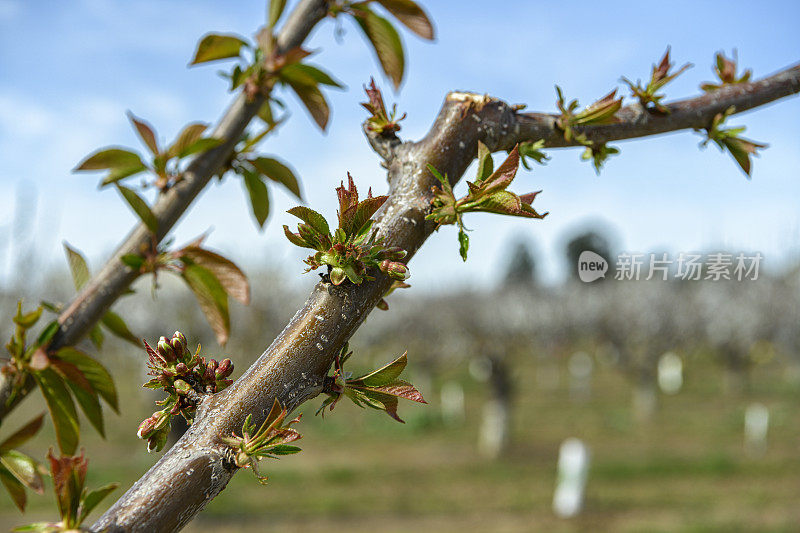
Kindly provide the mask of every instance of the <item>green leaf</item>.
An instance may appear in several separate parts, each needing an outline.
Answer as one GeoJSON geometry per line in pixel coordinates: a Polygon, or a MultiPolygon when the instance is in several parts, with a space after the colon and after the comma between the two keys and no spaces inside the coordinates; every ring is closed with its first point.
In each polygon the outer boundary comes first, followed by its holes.
{"type": "Polygon", "coordinates": [[[259,109],[257,116],[267,124],[267,125],[272,126],[276,124],[269,98],[262,105],[259,109]]]}
{"type": "Polygon", "coordinates": [[[100,406],[100,402],[97,397],[97,393],[81,371],[73,364],[58,358],[55,358],[50,361],[52,367],[64,379],[88,420],[101,436],[105,439],[105,430],[103,426],[103,412],[100,406]]]}
{"type": "Polygon", "coordinates": [[[222,139],[210,137],[205,137],[197,140],[185,148],[178,157],[183,158],[196,154],[205,152],[219,146],[224,142],[222,139]]]}
{"type": "Polygon", "coordinates": [[[78,368],[92,387],[109,405],[113,410],[118,412],[118,407],[117,392],[112,378],[110,374],[104,366],[86,354],[72,347],[61,348],[56,354],[58,358],[71,364],[78,368]]]}
{"type": "Polygon", "coordinates": [[[449,190],[450,188],[449,181],[432,165],[428,163],[427,167],[434,177],[439,181],[443,188],[443,190],[449,190]]]}
{"type": "Polygon", "coordinates": [[[191,123],[184,127],[173,144],[170,147],[168,151],[168,157],[175,157],[182,158],[187,156],[187,149],[199,140],[208,127],[208,124],[198,123],[191,123]]]}
{"type": "Polygon", "coordinates": [[[300,80],[286,79],[286,81],[296,94],[308,111],[312,118],[323,131],[325,130],[329,119],[330,111],[326,99],[319,89],[317,85],[307,84],[300,80]]]}
{"type": "Polygon", "coordinates": [[[158,143],[152,127],[147,123],[139,119],[129,111],[127,115],[130,121],[131,121],[140,137],[153,155],[157,155],[159,151],[158,143]]]}
{"type": "Polygon", "coordinates": [[[463,261],[467,261],[467,256],[469,245],[469,237],[466,232],[462,229],[460,229],[458,235],[459,247],[459,251],[463,261]]]}
{"type": "Polygon", "coordinates": [[[348,227],[344,228],[348,235],[355,235],[359,233],[364,226],[371,218],[374,214],[385,202],[389,196],[379,196],[365,199],[352,209],[354,210],[352,216],[346,216],[342,218],[348,221],[348,227]]]}
{"type": "Polygon", "coordinates": [[[228,295],[245,305],[249,304],[250,287],[246,276],[237,265],[223,256],[197,246],[189,246],[181,250],[181,261],[202,266],[213,274],[228,295]]]}
{"type": "Polygon", "coordinates": [[[55,428],[57,441],[62,454],[72,455],[75,451],[79,440],[79,424],[75,407],[71,396],[61,377],[52,369],[48,367],[42,370],[33,372],[32,374],[44,396],[55,428]]]}
{"type": "Polygon", "coordinates": [[[294,454],[302,451],[300,447],[289,445],[282,444],[284,445],[277,445],[269,450],[269,454],[280,456],[294,454]]]}
{"type": "Polygon", "coordinates": [[[389,384],[399,377],[407,365],[407,354],[405,353],[395,360],[381,368],[353,380],[353,382],[358,382],[362,385],[369,387],[381,386],[389,384]]]}
{"type": "Polygon", "coordinates": [[[10,450],[0,455],[0,463],[17,479],[25,486],[41,494],[43,491],[43,484],[42,479],[38,471],[36,462],[30,457],[15,450],[10,450]]]}
{"type": "Polygon", "coordinates": [[[100,185],[101,188],[125,178],[142,172],[148,169],[142,165],[141,167],[128,167],[111,170],[108,175],[101,180],[100,185]]]}
{"type": "Polygon", "coordinates": [[[18,448],[33,437],[40,429],[43,424],[44,414],[42,413],[31,421],[4,440],[0,445],[0,454],[4,453],[12,449],[18,448]]]}
{"type": "Polygon", "coordinates": [[[105,315],[101,318],[102,323],[111,333],[120,338],[130,342],[138,347],[139,345],[139,340],[129,329],[123,318],[112,311],[107,311],[105,315]]]}
{"type": "Polygon", "coordinates": [[[298,206],[288,210],[287,213],[291,214],[301,219],[318,232],[326,236],[330,237],[330,231],[329,226],[325,218],[317,212],[305,206],[298,206]]]}
{"type": "Polygon", "coordinates": [[[288,226],[284,225],[283,227],[285,235],[290,242],[295,245],[301,247],[306,248],[317,249],[313,244],[308,243],[298,235],[291,232],[288,226]]]}
{"type": "Polygon", "coordinates": [[[89,279],[90,275],[87,264],[83,256],[76,250],[72,248],[64,241],[63,245],[66,253],[69,266],[75,288],[78,292],[84,286],[89,279]]]}
{"type": "Polygon", "coordinates": [[[397,397],[387,394],[369,389],[359,389],[358,391],[362,396],[362,400],[370,406],[377,409],[383,410],[391,417],[401,423],[406,423],[397,415],[398,401],[397,397]]]}
{"type": "Polygon", "coordinates": [[[346,273],[341,267],[335,267],[330,270],[329,276],[332,284],[337,285],[337,286],[344,282],[346,278],[346,273]]]}
{"type": "Polygon", "coordinates": [[[258,174],[244,168],[242,174],[244,184],[249,195],[252,213],[261,229],[269,215],[270,202],[269,195],[266,185],[258,174]]]}
{"type": "Polygon", "coordinates": [[[396,90],[400,87],[404,74],[405,62],[403,46],[398,33],[389,21],[381,17],[362,5],[354,13],[355,19],[373,47],[383,70],[392,81],[396,90]]]}
{"type": "Polygon", "coordinates": [[[486,145],[480,141],[478,141],[478,168],[476,182],[479,182],[489,177],[493,171],[493,161],[491,153],[486,145]]]}
{"type": "Polygon", "coordinates": [[[97,505],[119,486],[118,482],[109,484],[89,492],[83,497],[79,514],[78,522],[83,522],[97,505]]]}
{"type": "Polygon", "coordinates": [[[281,76],[311,85],[318,85],[318,84],[331,86],[342,89],[345,86],[333,78],[327,73],[311,65],[300,63],[296,63],[285,66],[281,71],[281,76]]]}
{"type": "Polygon", "coordinates": [[[283,163],[273,158],[260,157],[250,161],[259,172],[272,180],[281,184],[294,194],[298,199],[302,200],[302,196],[297,179],[293,171],[283,163]]]}
{"type": "Polygon", "coordinates": [[[242,46],[246,47],[249,45],[239,37],[233,35],[215,34],[211,33],[204,36],[199,43],[193,59],[190,65],[195,65],[201,63],[235,57],[239,57],[242,46]]]}
{"type": "Polygon", "coordinates": [[[67,384],[85,415],[91,424],[103,438],[105,438],[104,425],[102,411],[97,394],[93,392],[89,392],[79,385],[68,379],[67,384]]]}
{"type": "Polygon", "coordinates": [[[42,331],[39,336],[37,340],[37,345],[42,346],[48,344],[59,330],[60,329],[60,325],[56,319],[47,325],[42,331]]]}
{"type": "Polygon", "coordinates": [[[224,345],[228,338],[230,329],[230,320],[228,310],[227,294],[214,274],[202,266],[192,264],[185,267],[182,276],[194,294],[201,309],[213,330],[220,345],[224,345]]]}
{"type": "Polygon", "coordinates": [[[267,26],[272,29],[280,18],[284,10],[286,4],[286,0],[270,0],[269,6],[268,17],[268,21],[267,26]]]}
{"type": "Polygon", "coordinates": [[[25,491],[24,485],[11,474],[8,470],[3,467],[0,467],[0,481],[6,488],[12,500],[19,510],[24,512],[26,506],[27,498],[25,491]]]}
{"type": "Polygon", "coordinates": [[[121,257],[121,262],[132,269],[137,271],[141,269],[145,262],[145,258],[143,256],[136,254],[126,254],[121,257]]]}
{"type": "Polygon", "coordinates": [[[77,166],[74,171],[108,170],[131,169],[144,169],[146,168],[139,155],[128,150],[116,148],[107,148],[95,152],[77,166]]]}
{"type": "Polygon", "coordinates": [[[21,328],[28,329],[34,326],[38,321],[43,311],[42,305],[35,310],[24,314],[22,314],[21,308],[21,300],[18,304],[18,308],[17,315],[13,317],[13,322],[21,328]]]}
{"type": "Polygon", "coordinates": [[[434,28],[428,16],[417,3],[411,0],[376,0],[380,4],[410,30],[425,39],[430,40],[434,39],[434,28]]]}
{"type": "Polygon", "coordinates": [[[152,233],[156,234],[158,231],[158,221],[148,205],[136,192],[126,187],[116,184],[117,187],[120,193],[134,212],[152,233]]]}
{"type": "Polygon", "coordinates": [[[105,337],[98,323],[88,332],[89,339],[92,343],[97,349],[97,350],[101,350],[103,345],[104,339],[105,337]]]}

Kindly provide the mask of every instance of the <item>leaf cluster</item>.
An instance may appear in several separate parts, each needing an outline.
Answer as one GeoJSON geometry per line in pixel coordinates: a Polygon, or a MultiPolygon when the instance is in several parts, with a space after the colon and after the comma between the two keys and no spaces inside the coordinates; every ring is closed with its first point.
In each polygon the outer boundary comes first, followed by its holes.
{"type": "Polygon", "coordinates": [[[246,133],[241,140],[235,147],[228,166],[220,173],[220,177],[229,170],[239,175],[242,179],[244,187],[247,193],[252,214],[258,225],[262,230],[270,212],[270,195],[265,181],[269,180],[281,184],[295,196],[302,201],[302,196],[299,183],[294,171],[284,162],[276,158],[262,156],[254,153],[255,146],[269,133],[276,127],[277,123],[253,137],[246,133]]]}
{"type": "Polygon", "coordinates": [[[745,70],[741,75],[737,75],[738,61],[736,50],[734,50],[732,59],[728,59],[723,52],[718,52],[715,56],[715,63],[713,71],[720,82],[705,82],[700,86],[703,91],[708,92],[713,92],[727,85],[734,85],[749,82],[752,76],[752,69],[745,70]]]}
{"type": "Polygon", "coordinates": [[[0,445],[0,480],[8,492],[13,502],[21,512],[25,510],[27,499],[25,488],[30,489],[39,494],[43,494],[42,468],[34,459],[16,449],[32,438],[42,427],[44,415],[41,414],[8,437],[0,445]]]}
{"type": "Polygon", "coordinates": [[[367,0],[355,2],[345,1],[333,2],[329,9],[331,16],[336,17],[341,14],[352,16],[374,51],[383,71],[397,90],[402,82],[405,71],[405,51],[398,31],[390,21],[376,13],[372,8],[375,4],[380,5],[383,9],[418,36],[427,40],[432,40],[436,37],[433,25],[425,11],[413,0],[367,0]]]}
{"type": "Polygon", "coordinates": [[[527,158],[530,158],[538,164],[543,165],[550,159],[542,149],[545,147],[545,142],[543,138],[534,142],[522,142],[518,144],[518,150],[520,157],[520,161],[523,167],[527,170],[532,170],[532,166],[528,163],[527,158]]]}
{"type": "Polygon", "coordinates": [[[167,397],[155,403],[163,408],[155,412],[141,423],[137,432],[137,437],[148,440],[148,452],[161,450],[165,444],[168,436],[172,417],[180,414],[191,424],[194,418],[200,395],[218,393],[233,383],[229,377],[233,371],[234,367],[230,359],[224,359],[218,362],[214,359],[207,360],[200,356],[200,345],[193,354],[188,350],[185,336],[177,330],[171,339],[161,336],[155,350],[145,340],[144,344],[148,355],[148,374],[154,376],[142,387],[153,389],[163,389],[167,397]]]}
{"type": "Polygon", "coordinates": [[[429,164],[428,168],[441,185],[433,188],[432,211],[425,218],[437,222],[437,229],[443,225],[456,224],[459,229],[458,237],[461,257],[466,262],[469,245],[469,239],[464,226],[462,216],[468,212],[487,212],[527,218],[544,218],[548,213],[539,214],[531,205],[540,191],[523,195],[519,195],[507,190],[515,177],[520,163],[519,147],[515,146],[503,163],[495,169],[490,150],[479,140],[478,145],[478,167],[475,182],[467,182],[469,190],[467,195],[457,200],[448,179],[439,172],[436,168],[429,164]]]}
{"type": "Polygon", "coordinates": [[[736,111],[733,106],[727,109],[722,113],[718,113],[714,118],[711,125],[706,131],[707,138],[701,143],[701,147],[705,147],[711,140],[723,151],[728,151],[745,174],[749,177],[751,174],[751,155],[755,156],[759,155],[757,150],[767,148],[767,144],[760,143],[744,138],[739,135],[747,129],[744,126],[732,128],[727,128],[723,127],[728,117],[736,111]]]}
{"type": "Polygon", "coordinates": [[[104,424],[100,399],[104,400],[114,411],[118,411],[117,391],[109,372],[98,362],[87,354],[73,347],[64,347],[53,353],[47,347],[59,328],[57,320],[50,323],[42,330],[36,341],[29,344],[26,339],[27,333],[39,320],[43,311],[41,306],[33,311],[24,314],[20,300],[14,320],[16,327],[7,347],[12,359],[3,367],[2,372],[13,376],[15,387],[10,402],[17,395],[26,375],[32,376],[43,395],[55,427],[57,441],[62,453],[72,454],[76,450],[79,439],[79,423],[75,402],[79,405],[92,426],[104,437],[104,424]]]}
{"type": "MultiPolygon", "coordinates": [[[[102,349],[105,337],[104,330],[137,346],[139,345],[139,340],[130,330],[126,322],[119,314],[109,310],[104,314],[99,323],[92,328],[89,333],[89,339],[98,350],[102,349]]],[[[65,242],[64,247],[70,272],[76,291],[80,291],[90,279],[90,272],[87,262],[81,253],[65,242]]],[[[54,312],[60,312],[61,307],[53,304],[47,304],[48,309],[54,312]]],[[[130,290],[125,294],[130,294],[134,292],[130,290]]]]}
{"type": "Polygon", "coordinates": [[[689,62],[674,72],[670,73],[673,66],[670,60],[670,50],[668,47],[665,53],[658,65],[653,65],[650,79],[644,87],[639,79],[635,85],[632,81],[622,76],[622,81],[630,87],[633,96],[639,99],[640,104],[646,109],[665,114],[669,114],[669,109],[660,102],[666,96],[658,93],[663,87],[676,78],[686,70],[694,66],[689,62]]]}
{"type": "Polygon", "coordinates": [[[155,131],[151,125],[129,112],[128,117],[139,137],[150,153],[151,159],[146,164],[139,153],[119,147],[107,147],[92,153],[75,168],[75,172],[90,171],[105,171],[106,173],[100,183],[100,188],[119,182],[124,179],[145,172],[151,172],[155,177],[151,185],[163,192],[181,180],[182,170],[182,162],[188,157],[204,152],[221,144],[221,140],[213,137],[203,136],[209,126],[202,123],[191,123],[185,126],[173,143],[167,146],[161,146],[155,131]]]}
{"type": "Polygon", "coordinates": [[[565,140],[569,142],[575,142],[587,147],[581,157],[584,160],[591,160],[597,174],[609,156],[619,153],[619,149],[602,146],[588,139],[585,133],[575,129],[576,127],[611,124],[618,122],[617,113],[621,107],[623,97],[616,98],[616,89],[579,112],[576,112],[579,107],[577,99],[567,102],[560,87],[556,85],[557,99],[557,104],[560,114],[556,120],[556,126],[563,131],[565,140]]]}
{"type": "Polygon", "coordinates": [[[373,78],[371,78],[369,87],[364,87],[369,101],[360,104],[372,115],[367,119],[367,128],[372,131],[380,135],[392,137],[395,133],[401,129],[399,122],[407,117],[405,113],[401,116],[397,118],[397,105],[393,104],[391,112],[387,112],[381,92],[377,87],[373,78]]]}
{"type": "Polygon", "coordinates": [[[252,468],[253,473],[260,483],[266,484],[268,477],[260,472],[258,466],[260,459],[265,458],[277,459],[281,456],[293,454],[300,452],[301,448],[288,444],[301,438],[300,434],[290,426],[300,421],[299,416],[284,424],[288,411],[282,407],[276,398],[264,422],[258,428],[252,421],[252,415],[247,415],[242,428],[241,436],[234,433],[229,437],[223,437],[223,442],[232,448],[233,462],[240,468],[252,468]]]}
{"type": "Polygon", "coordinates": [[[322,131],[326,128],[330,113],[329,106],[320,86],[344,87],[339,82],[317,67],[303,62],[312,53],[299,46],[282,53],[277,49],[274,25],[283,13],[285,2],[278,0],[270,3],[270,17],[268,23],[258,34],[255,43],[250,43],[235,35],[211,33],[204,36],[199,43],[191,65],[226,59],[239,59],[238,63],[226,77],[230,79],[232,91],[241,87],[251,101],[260,95],[265,98],[257,115],[270,126],[276,125],[272,105],[283,107],[283,102],[271,95],[275,85],[285,86],[293,91],[322,131]]]}
{"type": "Polygon", "coordinates": [[[324,391],[328,396],[318,410],[317,414],[323,413],[327,407],[331,412],[343,395],[349,398],[353,403],[362,408],[368,407],[384,411],[392,418],[403,424],[405,422],[397,415],[398,399],[401,398],[421,403],[427,403],[420,392],[410,383],[399,378],[407,364],[407,354],[405,353],[390,363],[376,370],[358,377],[353,378],[351,373],[344,371],[343,366],[353,353],[346,344],[336,356],[334,362],[334,373],[325,380],[324,391]]]}
{"type": "Polygon", "coordinates": [[[223,346],[229,337],[230,329],[229,298],[231,297],[245,305],[249,303],[249,283],[245,275],[238,266],[223,256],[202,247],[204,235],[183,248],[173,251],[167,251],[164,245],[147,250],[142,254],[125,254],[121,259],[124,264],[142,274],[150,272],[156,275],[161,269],[178,275],[193,293],[201,310],[215,334],[218,343],[223,346]]]}
{"type": "Polygon", "coordinates": [[[60,532],[70,532],[82,530],[81,526],[88,516],[101,501],[117,488],[118,483],[112,483],[90,491],[85,485],[88,468],[88,461],[84,457],[83,451],[80,456],[62,455],[56,459],[51,450],[48,455],[56,499],[61,519],[59,522],[41,522],[19,527],[13,531],[60,532]]]}
{"type": "Polygon", "coordinates": [[[367,198],[360,201],[357,188],[348,172],[348,187],[343,182],[336,188],[339,204],[337,229],[332,233],[326,219],[320,213],[301,205],[287,211],[301,220],[296,233],[291,232],[288,226],[284,226],[284,232],[289,241],[300,247],[313,249],[318,251],[306,259],[307,272],[327,265],[330,282],[337,286],[349,279],[353,284],[360,284],[365,280],[375,280],[367,271],[371,268],[377,268],[393,279],[403,281],[410,276],[407,266],[399,261],[406,256],[406,251],[396,247],[387,247],[382,244],[382,239],[369,234],[373,224],[372,216],[381,207],[388,197],[384,196],[373,197],[370,188],[367,198]]]}

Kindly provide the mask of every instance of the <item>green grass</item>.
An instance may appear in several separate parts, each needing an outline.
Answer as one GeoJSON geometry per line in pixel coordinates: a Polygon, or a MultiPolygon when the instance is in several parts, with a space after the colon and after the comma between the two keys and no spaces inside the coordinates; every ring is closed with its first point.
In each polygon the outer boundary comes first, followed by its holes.
{"type": "MultiPolygon", "coordinates": [[[[512,443],[507,455],[500,461],[487,461],[478,456],[476,443],[485,386],[471,381],[465,371],[441,377],[463,381],[468,399],[465,425],[445,428],[438,422],[438,395],[426,390],[429,406],[402,405],[400,413],[409,423],[398,425],[380,412],[362,410],[343,403],[323,420],[313,415],[319,400],[306,404],[301,425],[303,453],[266,464],[271,483],[261,487],[246,470],[235,477],[227,489],[189,526],[188,531],[424,531],[449,532],[490,531],[689,531],[796,531],[800,520],[800,416],[799,387],[786,383],[776,362],[756,368],[749,394],[724,395],[719,368],[701,358],[690,361],[686,387],[679,395],[660,398],[660,408],[652,422],[635,422],[630,411],[631,386],[615,369],[599,366],[589,401],[571,401],[566,382],[543,389],[537,384],[534,358],[520,356],[514,370],[516,392],[512,443]],[[550,510],[558,447],[566,437],[581,437],[591,449],[592,461],[584,514],[572,520],[558,520],[550,510]],[[763,458],[749,458],[742,448],[743,411],[749,401],[761,401],[770,407],[769,449],[763,458]]],[[[156,460],[135,437],[137,422],[152,411],[152,398],[132,384],[122,384],[122,416],[108,415],[108,441],[103,441],[89,428],[82,439],[90,459],[89,486],[116,480],[126,488],[156,460]]],[[[0,525],[4,529],[31,521],[52,518],[55,508],[50,490],[44,496],[30,495],[30,511],[22,517],[5,496],[0,497],[0,525]]],[[[39,398],[27,402],[2,431],[9,431],[43,408],[39,398]]],[[[53,434],[49,425],[28,452],[42,458],[53,434]]],[[[113,371],[116,376],[139,376],[142,371],[131,363],[116,362],[113,371]]]]}

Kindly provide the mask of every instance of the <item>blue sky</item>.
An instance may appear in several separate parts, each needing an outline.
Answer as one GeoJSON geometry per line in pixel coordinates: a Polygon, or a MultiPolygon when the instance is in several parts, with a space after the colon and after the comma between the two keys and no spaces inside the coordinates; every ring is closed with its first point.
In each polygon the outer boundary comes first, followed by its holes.
{"type": "MultiPolygon", "coordinates": [[[[333,188],[350,170],[362,187],[385,192],[385,174],[360,133],[362,85],[373,74],[390,99],[409,114],[400,136],[416,140],[427,131],[449,89],[486,93],[542,111],[554,110],[554,82],[585,105],[619,84],[619,77],[645,78],[668,44],[676,62],[696,65],[668,87],[669,98],[697,95],[699,82],[710,80],[714,51],[737,48],[741,63],[760,77],[800,61],[800,2],[671,2],[669,7],[630,2],[438,1],[423,2],[437,25],[437,41],[431,45],[404,31],[408,75],[399,93],[392,94],[362,38],[349,21],[343,21],[344,37],[337,43],[333,21],[321,24],[307,46],[320,52],[312,59],[348,86],[347,91],[327,91],[333,111],[328,133],[321,134],[293,97],[286,97],[293,117],[262,148],[290,163],[301,178],[307,203],[330,217],[335,211],[333,188]]],[[[135,221],[114,190],[97,191],[98,176],[69,173],[87,153],[108,144],[140,147],[124,115],[127,109],[154,124],[163,140],[171,140],[183,124],[196,120],[215,122],[231,99],[224,81],[215,74],[222,66],[186,68],[199,37],[210,30],[251,35],[264,19],[265,1],[222,2],[145,0],[134,2],[91,0],[68,2],[0,0],[0,280],[6,280],[26,239],[13,239],[10,228],[19,198],[37,198],[32,239],[41,257],[30,273],[63,263],[62,240],[80,248],[98,267],[135,221]]],[[[619,248],[632,251],[753,250],[765,253],[765,267],[777,267],[797,255],[800,238],[800,99],[794,97],[732,119],[732,124],[746,124],[748,137],[771,144],[754,166],[753,179],[748,182],[729,157],[712,147],[699,151],[700,135],[686,132],[618,144],[623,154],[610,160],[600,177],[579,158],[579,150],[552,150],[549,164],[517,177],[518,191],[544,189],[536,203],[551,214],[544,222],[478,215],[466,220],[472,231],[470,260],[464,265],[458,256],[454,229],[442,228],[411,263],[413,285],[430,288],[492,283],[511,241],[523,238],[534,247],[547,280],[558,280],[563,268],[561,248],[565,235],[586,224],[599,223],[611,229],[619,248]],[[441,265],[447,265],[448,279],[441,280],[441,265]]],[[[272,213],[265,232],[255,230],[239,181],[235,177],[209,187],[173,232],[179,244],[213,227],[208,243],[249,268],[263,263],[300,276],[299,254],[283,239],[281,228],[294,201],[278,187],[272,187],[272,213]]]]}

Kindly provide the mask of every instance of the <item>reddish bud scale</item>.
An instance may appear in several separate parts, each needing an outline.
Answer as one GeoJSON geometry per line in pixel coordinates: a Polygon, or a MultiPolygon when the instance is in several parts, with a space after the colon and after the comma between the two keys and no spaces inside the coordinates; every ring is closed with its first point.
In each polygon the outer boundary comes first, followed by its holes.
{"type": "Polygon", "coordinates": [[[215,368],[211,366],[213,365],[208,365],[205,370],[202,377],[204,382],[207,383],[213,383],[215,380],[215,368]]]}
{"type": "Polygon", "coordinates": [[[186,349],[187,345],[186,337],[180,332],[176,331],[173,335],[171,342],[172,347],[179,358],[182,357],[186,349]]]}
{"type": "Polygon", "coordinates": [[[407,279],[410,275],[407,267],[402,263],[391,261],[387,259],[380,263],[379,268],[388,275],[394,279],[403,280],[407,279]]]}
{"type": "Polygon", "coordinates": [[[148,438],[154,431],[157,420],[151,416],[143,421],[139,426],[137,432],[137,437],[144,439],[148,438]]]}
{"type": "Polygon", "coordinates": [[[176,362],[177,358],[173,349],[170,343],[166,337],[162,336],[159,340],[157,347],[158,352],[162,359],[168,363],[176,362]]]}
{"type": "Polygon", "coordinates": [[[225,378],[231,375],[233,371],[234,367],[230,359],[227,358],[222,360],[217,368],[216,373],[216,378],[225,378]]]}

